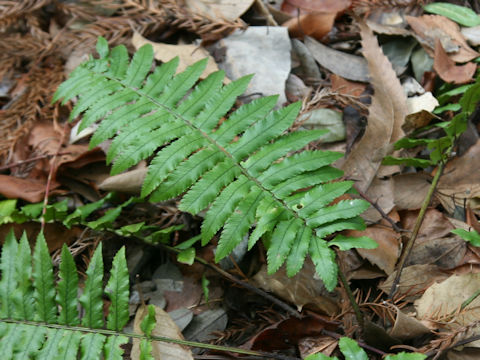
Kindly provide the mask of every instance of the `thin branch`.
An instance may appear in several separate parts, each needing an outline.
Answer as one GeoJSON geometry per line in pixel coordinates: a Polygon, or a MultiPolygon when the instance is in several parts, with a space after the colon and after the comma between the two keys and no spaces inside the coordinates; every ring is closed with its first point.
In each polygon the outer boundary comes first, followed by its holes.
{"type": "Polygon", "coordinates": [[[440,161],[437,171],[433,179],[427,194],[425,198],[421,208],[412,232],[410,237],[404,250],[399,261],[397,272],[390,291],[389,299],[393,299],[393,297],[398,289],[400,279],[402,271],[411,252],[426,214],[427,209],[430,203],[440,178],[443,171],[445,165],[445,161],[440,161]]]}
{"type": "Polygon", "coordinates": [[[380,206],[376,202],[371,199],[363,192],[359,189],[358,188],[355,183],[354,187],[355,189],[361,197],[372,205],[378,212],[382,217],[384,219],[388,222],[389,222],[392,227],[394,231],[398,233],[405,232],[405,230],[399,227],[393,219],[386,214],[380,206]]]}

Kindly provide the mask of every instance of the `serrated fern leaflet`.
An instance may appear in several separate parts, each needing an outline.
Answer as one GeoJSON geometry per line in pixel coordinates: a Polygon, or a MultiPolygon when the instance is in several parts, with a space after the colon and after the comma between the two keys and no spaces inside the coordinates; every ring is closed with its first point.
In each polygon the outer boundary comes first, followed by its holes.
{"type": "Polygon", "coordinates": [[[329,165],[343,155],[339,153],[326,151],[307,151],[296,153],[312,141],[320,139],[323,133],[319,131],[288,133],[300,110],[299,102],[275,111],[276,97],[260,98],[240,107],[229,114],[238,96],[246,90],[251,76],[244,77],[223,86],[223,71],[216,72],[199,81],[206,64],[205,59],[196,63],[174,76],[178,60],[174,59],[150,71],[153,60],[153,50],[149,44],[137,50],[129,64],[125,58],[126,50],[122,45],[110,51],[104,39],[99,39],[97,51],[100,55],[99,59],[92,58],[78,67],[58,89],[53,101],[63,98],[63,102],[79,97],[72,114],[83,114],[81,129],[97,120],[101,121],[91,140],[91,147],[109,139],[113,140],[107,155],[108,160],[113,162],[113,174],[124,170],[153,155],[142,189],[142,197],[150,196],[151,201],[165,200],[183,194],[179,209],[195,214],[209,208],[202,229],[202,244],[206,243],[222,228],[216,256],[217,261],[226,256],[242,241],[254,224],[261,227],[250,241],[251,246],[264,234],[273,234],[275,238],[268,252],[269,270],[273,273],[287,260],[290,275],[294,275],[302,266],[306,253],[317,259],[327,259],[316,261],[318,272],[330,291],[336,284],[335,254],[324,238],[338,229],[333,223],[342,219],[341,230],[359,227],[359,214],[368,206],[361,200],[350,200],[330,206],[331,201],[350,190],[352,182],[330,181],[338,176],[329,165]],[[101,91],[102,97],[92,98],[92,88],[101,91]],[[321,231],[322,237],[316,236],[324,225],[333,230],[321,231]],[[299,236],[295,235],[303,227],[310,228],[299,236]]]}

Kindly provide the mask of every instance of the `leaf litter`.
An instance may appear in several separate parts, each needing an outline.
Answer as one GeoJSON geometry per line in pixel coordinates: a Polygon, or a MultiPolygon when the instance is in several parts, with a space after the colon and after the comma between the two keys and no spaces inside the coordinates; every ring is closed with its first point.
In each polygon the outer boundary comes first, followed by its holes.
{"type": "MultiPolygon", "coordinates": [[[[429,125],[453,119],[454,111],[434,112],[437,104],[446,105],[440,94],[456,88],[455,84],[473,84],[479,53],[478,26],[462,28],[449,6],[430,3],[434,16],[423,12],[421,1],[323,1],[289,0],[272,2],[187,0],[184,7],[178,1],[146,2],[140,0],[111,2],[100,0],[93,5],[82,1],[63,2],[35,1],[30,6],[14,1],[5,1],[0,12],[2,39],[0,43],[0,122],[3,136],[0,141],[0,194],[6,199],[18,199],[18,205],[68,200],[70,209],[102,199],[108,191],[117,191],[124,200],[140,191],[145,168],[139,168],[111,177],[104,161],[108,142],[93,150],[87,147],[88,134],[71,145],[72,127],[63,125],[73,104],[50,105],[52,94],[68,72],[68,67],[93,51],[98,36],[104,36],[111,45],[124,44],[131,50],[147,42],[154,45],[158,63],[179,55],[183,67],[192,64],[197,57],[210,57],[207,74],[223,67],[232,80],[249,73],[256,73],[254,85],[238,103],[247,103],[257,95],[280,94],[279,106],[294,99],[304,103],[298,126],[331,129],[337,136],[310,146],[348,151],[341,165],[347,178],[355,180],[357,189],[373,203],[364,217],[368,228],[348,233],[353,236],[367,235],[379,242],[379,248],[351,250],[340,257],[363,313],[400,347],[417,350],[433,356],[446,353],[446,359],[468,358],[479,342],[467,342],[464,349],[451,350],[458,341],[478,335],[478,297],[480,250],[451,232],[454,228],[478,229],[480,181],[476,167],[480,143],[473,141],[460,156],[455,153],[447,164],[400,281],[398,294],[391,300],[387,296],[397,270],[398,259],[430,185],[435,169],[381,165],[382,158],[388,154],[400,154],[392,145],[406,135],[425,131],[435,137],[429,125]],[[405,77],[414,77],[419,83],[420,93],[404,93],[405,77]],[[391,228],[394,221],[402,231],[391,228]]],[[[137,299],[131,299],[132,327],[138,327],[144,301],[156,304],[157,334],[243,347],[295,357],[320,352],[327,356],[339,355],[338,338],[346,334],[368,347],[353,318],[345,289],[340,286],[330,294],[308,265],[295,277],[288,279],[283,268],[274,275],[267,275],[264,254],[267,239],[253,251],[232,261],[230,271],[213,264],[214,246],[196,247],[196,255],[211,265],[180,266],[152,282],[160,267],[176,258],[162,247],[143,242],[128,254],[130,264],[135,264],[131,278],[139,278],[137,299]],[[154,290],[147,287],[147,281],[156,285],[154,290]],[[181,323],[182,333],[172,318],[181,323]]],[[[175,201],[156,204],[131,203],[117,220],[119,226],[143,222],[177,230],[152,234],[174,247],[198,234],[200,219],[180,212],[175,201]]],[[[109,253],[133,239],[86,229],[66,230],[53,221],[45,226],[51,252],[58,250],[64,241],[71,246],[79,261],[89,262],[95,242],[104,241],[109,253]]],[[[0,207],[0,234],[13,227],[18,231],[39,232],[39,222],[7,223],[13,217],[0,207]]],[[[172,359],[193,358],[188,348],[157,343],[155,352],[172,359]]],[[[477,111],[471,115],[468,131],[478,140],[479,116],[477,111]]],[[[467,26],[475,25],[478,4],[470,1],[467,26]]],[[[411,148],[408,154],[424,156],[423,148],[411,148]]],[[[130,358],[140,358],[134,342],[130,358]]],[[[119,203],[107,202],[103,213],[119,203]]],[[[453,104],[458,100],[458,92],[447,100],[453,104]]],[[[374,351],[369,353],[372,359],[381,357],[374,351]]]]}

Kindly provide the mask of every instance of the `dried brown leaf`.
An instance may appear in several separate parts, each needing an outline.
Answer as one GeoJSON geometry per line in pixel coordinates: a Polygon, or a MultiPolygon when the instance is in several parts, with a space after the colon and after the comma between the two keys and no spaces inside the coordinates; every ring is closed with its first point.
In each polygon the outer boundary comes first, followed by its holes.
{"type": "Polygon", "coordinates": [[[453,60],[448,56],[443,47],[440,41],[437,38],[435,48],[434,62],[433,67],[442,80],[446,82],[457,84],[463,84],[472,81],[477,67],[476,63],[469,63],[462,65],[457,66],[453,60]]]}
{"type": "Polygon", "coordinates": [[[374,178],[386,153],[388,145],[403,136],[402,127],[406,113],[406,99],[401,85],[388,59],[383,53],[375,36],[364,22],[359,22],[361,32],[363,53],[368,62],[368,66],[374,91],[371,105],[369,109],[368,123],[365,133],[359,142],[355,145],[342,166],[347,176],[357,180],[357,185],[362,192],[366,191],[374,178]]]}
{"type": "Polygon", "coordinates": [[[443,47],[453,61],[463,63],[471,60],[479,56],[480,54],[469,47],[460,31],[460,27],[453,21],[443,16],[437,15],[424,15],[419,17],[407,16],[406,18],[409,24],[417,35],[417,39],[429,55],[433,57],[436,46],[436,40],[440,40],[443,47]]]}

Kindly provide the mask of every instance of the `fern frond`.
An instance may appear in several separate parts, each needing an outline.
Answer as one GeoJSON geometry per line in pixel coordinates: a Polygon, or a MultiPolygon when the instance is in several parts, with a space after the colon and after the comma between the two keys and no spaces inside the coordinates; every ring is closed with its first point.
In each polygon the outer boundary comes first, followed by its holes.
{"type": "MultiPolygon", "coordinates": [[[[66,246],[62,248],[58,285],[55,290],[52,263],[45,239],[41,233],[38,237],[32,258],[27,236],[23,235],[19,245],[12,231],[5,240],[0,261],[2,292],[17,283],[18,289],[2,294],[1,303],[6,305],[0,316],[0,346],[2,359],[89,359],[96,360],[102,357],[102,351],[105,359],[122,359],[123,351],[120,346],[129,340],[121,331],[129,319],[129,278],[124,247],[115,255],[110,273],[110,278],[105,290],[111,301],[107,318],[107,329],[99,329],[103,324],[103,262],[100,245],[96,250],[87,271],[87,277],[84,289],[79,301],[84,309],[84,317],[80,318],[77,298],[79,290],[77,272],[73,258],[66,246]],[[19,262],[10,269],[6,267],[15,257],[19,262]],[[20,295],[28,298],[20,302],[20,295]],[[33,274],[33,285],[30,278],[33,274]]],[[[150,335],[135,334],[145,341],[150,342],[150,335]]],[[[153,328],[149,319],[150,333],[153,328]]]]}
{"type": "Polygon", "coordinates": [[[152,63],[152,49],[147,45],[138,50],[127,66],[123,48],[108,50],[104,40],[99,39],[100,60],[93,58],[81,65],[57,91],[54,99],[68,100],[75,96],[79,97],[74,115],[84,110],[82,126],[100,119],[100,123],[91,140],[92,147],[108,139],[113,140],[107,156],[109,162],[113,162],[112,173],[118,173],[153,155],[142,188],[141,197],[149,196],[151,201],[162,201],[182,194],[179,209],[195,214],[208,208],[202,227],[202,244],[207,243],[217,232],[221,231],[216,257],[217,261],[226,256],[247,236],[252,226],[256,225],[249,239],[249,248],[265,234],[273,238],[268,253],[269,271],[274,272],[287,260],[288,275],[294,275],[301,267],[308,252],[328,289],[333,289],[337,270],[334,252],[328,246],[325,237],[340,230],[361,228],[363,224],[358,216],[368,205],[364,200],[351,200],[330,204],[351,189],[353,182],[335,181],[343,174],[329,165],[344,155],[328,151],[306,151],[295,153],[311,142],[321,138],[324,131],[307,131],[287,133],[297,117],[301,104],[296,103],[274,111],[277,97],[260,98],[240,107],[227,116],[237,97],[245,91],[251,77],[247,76],[226,85],[222,84],[223,72],[215,72],[202,81],[198,80],[206,64],[205,60],[196,63],[174,76],[178,60],[173,60],[158,67],[149,75],[152,63]],[[101,89],[104,98],[95,102],[87,90],[88,86],[101,89]]]}

